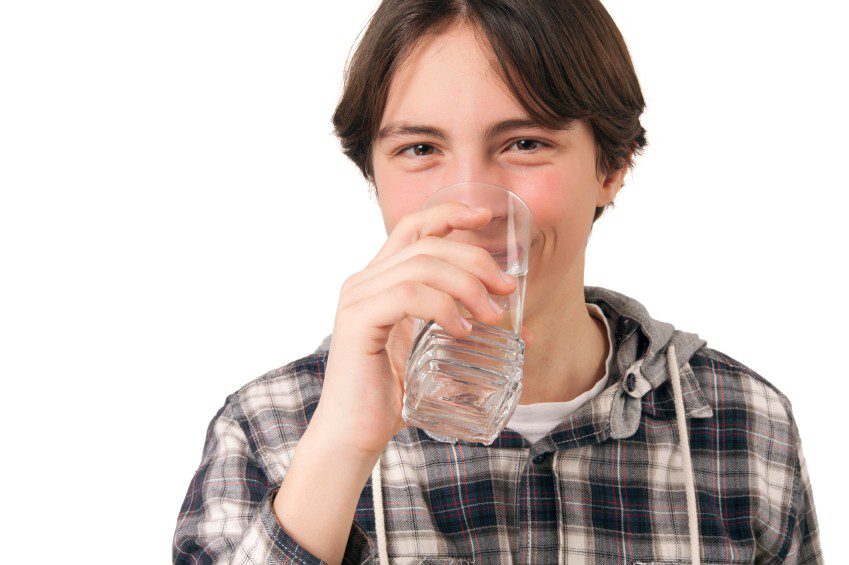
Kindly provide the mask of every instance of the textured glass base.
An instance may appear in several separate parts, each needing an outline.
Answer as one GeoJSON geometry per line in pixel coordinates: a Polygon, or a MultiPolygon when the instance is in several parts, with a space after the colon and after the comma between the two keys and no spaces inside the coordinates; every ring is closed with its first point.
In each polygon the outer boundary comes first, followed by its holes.
{"type": "Polygon", "coordinates": [[[434,322],[428,322],[418,334],[408,361],[402,416],[407,424],[425,430],[442,441],[464,440],[490,445],[506,425],[519,402],[524,356],[524,343],[518,335],[500,328],[479,323],[469,318],[474,328],[465,338],[454,338],[434,322]]]}

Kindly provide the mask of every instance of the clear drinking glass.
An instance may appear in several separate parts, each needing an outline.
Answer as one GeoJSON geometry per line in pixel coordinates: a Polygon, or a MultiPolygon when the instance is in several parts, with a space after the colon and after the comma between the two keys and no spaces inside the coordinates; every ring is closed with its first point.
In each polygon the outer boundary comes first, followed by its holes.
{"type": "Polygon", "coordinates": [[[510,190],[496,185],[478,182],[463,182],[444,187],[432,194],[424,204],[425,208],[451,201],[458,201],[475,207],[484,206],[493,211],[491,222],[475,230],[454,229],[444,238],[485,248],[504,271],[517,279],[516,289],[509,295],[489,294],[505,311],[498,326],[487,325],[476,320],[461,302],[457,301],[462,315],[474,325],[469,335],[457,340],[432,320],[414,319],[414,339],[407,366],[402,417],[408,425],[422,428],[433,438],[453,442],[459,439],[490,445],[512,416],[521,394],[525,344],[520,336],[533,218],[527,205],[510,190]]]}

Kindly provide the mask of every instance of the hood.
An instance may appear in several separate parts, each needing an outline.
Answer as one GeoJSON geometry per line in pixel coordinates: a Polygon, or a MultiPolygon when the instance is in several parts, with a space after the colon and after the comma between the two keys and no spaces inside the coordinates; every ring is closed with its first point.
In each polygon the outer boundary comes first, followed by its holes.
{"type": "MultiPolygon", "coordinates": [[[[696,334],[676,329],[672,324],[654,319],[640,302],[623,294],[601,287],[585,286],[585,301],[599,306],[614,329],[614,365],[609,376],[608,386],[620,381],[612,399],[610,418],[611,438],[615,440],[631,436],[638,428],[643,410],[652,410],[657,414],[668,413],[668,409],[643,404],[645,395],[670,383],[679,442],[683,464],[682,474],[686,493],[690,551],[694,565],[701,563],[697,503],[686,418],[711,418],[713,413],[690,367],[689,360],[707,342],[696,334]]],[[[379,563],[388,564],[386,528],[382,501],[381,458],[377,462],[371,474],[374,500],[379,563]]],[[[329,350],[332,334],[323,339],[316,352],[329,350]]]]}
{"type": "Polygon", "coordinates": [[[611,437],[618,439],[628,437],[637,431],[643,408],[643,396],[651,390],[660,388],[672,379],[673,370],[678,374],[682,390],[684,416],[692,418],[712,417],[712,411],[688,363],[695,352],[708,343],[696,334],[676,329],[671,323],[660,321],[652,317],[640,302],[624,294],[600,287],[585,286],[585,301],[599,305],[614,329],[615,365],[609,382],[622,381],[624,385],[616,392],[611,409],[611,437]],[[631,379],[632,387],[627,386],[629,373],[634,375],[631,379]]]}

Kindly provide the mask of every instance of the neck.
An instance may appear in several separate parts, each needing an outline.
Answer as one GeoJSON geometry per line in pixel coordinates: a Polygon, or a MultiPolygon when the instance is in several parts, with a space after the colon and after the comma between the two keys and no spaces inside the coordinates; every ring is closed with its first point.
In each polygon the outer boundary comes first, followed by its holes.
{"type": "Polygon", "coordinates": [[[524,318],[524,322],[534,333],[533,347],[526,348],[520,405],[543,402],[559,402],[571,400],[593,387],[605,373],[605,363],[608,353],[609,342],[604,322],[589,313],[585,300],[583,281],[583,258],[580,258],[580,265],[561,280],[555,291],[551,293],[552,299],[537,310],[524,318]]]}

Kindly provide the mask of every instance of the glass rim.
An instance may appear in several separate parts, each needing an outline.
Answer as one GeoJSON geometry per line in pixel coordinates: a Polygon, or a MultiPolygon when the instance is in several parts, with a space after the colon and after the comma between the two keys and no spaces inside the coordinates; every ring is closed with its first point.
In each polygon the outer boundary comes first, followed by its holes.
{"type": "Polygon", "coordinates": [[[434,195],[439,194],[444,190],[463,185],[482,185],[498,189],[510,195],[523,205],[528,214],[532,216],[530,209],[526,202],[518,195],[513,191],[503,186],[488,182],[482,181],[459,181],[442,187],[438,189],[425,200],[425,207],[430,204],[430,201],[434,195]]]}

